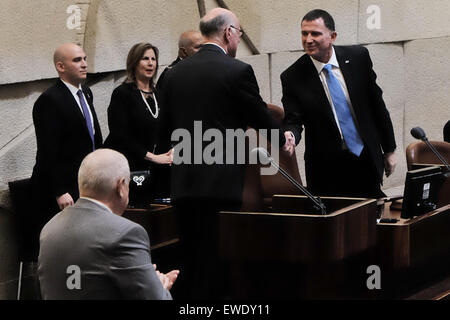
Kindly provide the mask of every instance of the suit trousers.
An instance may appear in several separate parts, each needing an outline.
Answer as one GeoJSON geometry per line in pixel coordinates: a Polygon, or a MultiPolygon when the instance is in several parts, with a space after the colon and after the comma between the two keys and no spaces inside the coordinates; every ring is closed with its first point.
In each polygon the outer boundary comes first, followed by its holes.
{"type": "Polygon", "coordinates": [[[359,157],[358,157],[347,150],[343,150],[339,153],[331,155],[325,159],[320,159],[320,161],[309,162],[305,160],[305,164],[307,180],[307,187],[314,195],[325,196],[359,197],[368,198],[380,198],[385,196],[380,187],[380,181],[377,172],[366,147],[365,147],[359,157]]]}
{"type": "Polygon", "coordinates": [[[184,199],[173,202],[178,221],[181,251],[181,258],[180,275],[176,282],[178,296],[174,295],[174,299],[217,299],[224,298],[227,292],[224,273],[228,272],[228,268],[220,258],[218,254],[219,250],[219,235],[218,212],[222,210],[238,211],[241,205],[241,201],[231,202],[224,202],[208,199],[184,199]]]}

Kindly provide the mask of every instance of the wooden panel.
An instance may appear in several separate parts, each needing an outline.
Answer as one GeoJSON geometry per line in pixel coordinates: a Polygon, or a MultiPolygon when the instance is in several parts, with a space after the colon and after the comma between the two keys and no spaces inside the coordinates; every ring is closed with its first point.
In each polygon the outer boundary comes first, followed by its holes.
{"type": "Polygon", "coordinates": [[[372,262],[373,251],[375,247],[377,209],[375,200],[355,199],[324,198],[328,205],[337,209],[326,215],[316,215],[298,214],[306,205],[301,202],[310,201],[300,196],[278,196],[273,199],[273,212],[219,212],[220,240],[220,255],[224,263],[228,264],[231,271],[228,277],[230,284],[231,295],[235,298],[308,298],[316,299],[351,298],[362,297],[368,294],[366,283],[367,276],[366,269],[372,262]],[[293,211],[298,213],[289,213],[285,211],[293,211]]]}
{"type": "Polygon", "coordinates": [[[124,212],[123,217],[127,218],[143,226],[149,234],[151,249],[156,249],[166,245],[172,245],[178,241],[178,228],[173,206],[152,204],[148,209],[128,209],[124,212]]]}

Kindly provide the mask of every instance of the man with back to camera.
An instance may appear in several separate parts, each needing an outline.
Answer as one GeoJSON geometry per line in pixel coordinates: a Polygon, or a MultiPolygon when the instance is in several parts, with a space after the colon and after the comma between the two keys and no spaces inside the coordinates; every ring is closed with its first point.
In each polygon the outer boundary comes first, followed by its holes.
{"type": "Polygon", "coordinates": [[[286,114],[284,125],[287,134],[289,146],[284,149],[291,153],[300,140],[303,127],[305,128],[305,164],[307,185],[310,191],[318,195],[368,197],[377,198],[385,196],[380,187],[384,170],[387,177],[393,173],[397,162],[395,152],[396,146],[393,128],[389,113],[382,98],[382,91],[376,83],[376,75],[372,68],[372,63],[367,49],[361,46],[333,46],[337,36],[335,30],[334,21],[330,14],[323,10],[315,9],[306,14],[301,23],[302,41],[305,54],[281,74],[283,93],[282,101],[286,114]]]}
{"type": "Polygon", "coordinates": [[[182,33],[180,36],[178,43],[178,55],[177,59],[172,62],[169,66],[164,69],[159,78],[156,86],[157,90],[163,89],[163,85],[166,72],[176,65],[180,61],[191,56],[199,51],[201,47],[204,42],[204,38],[200,32],[195,30],[190,30],[182,33]]]}
{"type": "MultiPolygon", "coordinates": [[[[219,129],[225,138],[225,129],[241,129],[245,131],[249,126],[256,129],[279,129],[275,121],[271,116],[265,103],[260,96],[257,82],[251,66],[235,58],[242,32],[239,20],[233,12],[220,8],[210,10],[201,20],[200,27],[205,42],[199,52],[187,59],[182,60],[173,68],[167,72],[164,92],[165,108],[162,112],[162,131],[169,135],[166,139],[170,141],[170,134],[177,129],[184,129],[194,138],[195,122],[201,122],[203,132],[212,129],[219,129]]],[[[184,263],[185,297],[197,299],[216,297],[224,291],[211,289],[212,273],[221,275],[221,271],[215,268],[213,255],[218,251],[214,246],[217,235],[215,224],[216,213],[222,210],[239,210],[241,205],[245,165],[233,164],[204,164],[194,164],[194,157],[202,157],[204,145],[191,153],[191,163],[175,164],[178,154],[174,153],[174,163],[171,168],[172,172],[171,194],[179,222],[184,263]]],[[[280,147],[285,143],[284,135],[280,134],[280,147]]],[[[227,152],[225,147],[222,153],[224,160],[227,152]]]]}
{"type": "Polygon", "coordinates": [[[174,270],[165,275],[155,270],[156,266],[151,263],[150,246],[148,234],[143,227],[121,216],[128,204],[130,172],[127,160],[121,153],[108,149],[100,149],[91,153],[82,161],[79,171],[78,178],[80,197],[73,206],[69,206],[52,218],[43,228],[40,238],[40,252],[38,262],[38,273],[43,299],[141,299],[164,300],[171,299],[170,290],[180,271],[174,270]]]}
{"type": "Polygon", "coordinates": [[[57,212],[74,203],[78,197],[77,174],[80,163],[85,156],[102,145],[102,134],[93,104],[93,96],[91,90],[82,84],[86,79],[87,73],[87,58],[83,48],[73,43],[67,43],[58,47],[54,53],[54,64],[59,77],[55,84],[40,95],[33,107],[33,120],[36,134],[37,148],[36,161],[31,179],[33,187],[33,204],[38,206],[38,210],[33,216],[39,229],[36,233],[36,244],[38,239],[40,228],[57,212]]]}

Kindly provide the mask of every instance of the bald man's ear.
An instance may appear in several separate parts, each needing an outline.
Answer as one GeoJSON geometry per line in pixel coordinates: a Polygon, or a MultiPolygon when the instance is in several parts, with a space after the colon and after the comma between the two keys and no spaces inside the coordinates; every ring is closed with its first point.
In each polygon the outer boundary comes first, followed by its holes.
{"type": "Polygon", "coordinates": [[[121,178],[117,183],[116,187],[116,191],[117,193],[120,197],[121,198],[125,197],[126,192],[127,188],[127,184],[128,184],[125,178],[121,178]]]}
{"type": "Polygon", "coordinates": [[[58,61],[55,65],[56,70],[59,72],[63,72],[65,71],[65,67],[63,62],[62,61],[58,61]]]}
{"type": "Polygon", "coordinates": [[[230,43],[230,40],[229,40],[232,36],[232,32],[231,27],[227,27],[224,32],[223,35],[225,43],[226,44],[230,43]]]}
{"type": "Polygon", "coordinates": [[[188,55],[187,51],[184,47],[180,47],[178,52],[178,56],[183,59],[187,57],[188,55]]]}

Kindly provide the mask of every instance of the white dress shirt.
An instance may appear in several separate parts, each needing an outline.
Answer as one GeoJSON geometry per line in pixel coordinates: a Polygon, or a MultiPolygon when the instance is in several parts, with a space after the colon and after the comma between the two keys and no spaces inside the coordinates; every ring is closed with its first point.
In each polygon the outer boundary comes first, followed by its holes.
{"type": "MultiPolygon", "coordinates": [[[[84,113],[81,104],[80,100],[77,94],[78,90],[82,90],[81,86],[81,83],[78,88],[69,83],[68,83],[61,79],[61,80],[67,87],[72,94],[79,107],[81,112],[83,115],[84,117],[84,113]]],[[[83,90],[82,93],[82,94],[86,103],[88,111],[90,116],[91,124],[93,129],[93,133],[95,134],[95,130],[92,112],[91,112],[89,104],[85,96],[84,95],[83,90]]]]}
{"type": "Polygon", "coordinates": [[[336,57],[334,47],[332,49],[332,55],[328,63],[323,63],[314,59],[314,58],[310,57],[317,71],[332,109],[333,114],[342,139],[343,137],[338,118],[336,112],[326,80],[326,72],[323,67],[327,64],[331,64],[333,66],[332,69],[333,74],[337,79],[340,84],[343,91],[353,117],[354,115],[353,108],[349,96],[348,90],[342,73],[340,69],[339,64],[336,57]]]}
{"type": "Polygon", "coordinates": [[[80,197],[80,199],[85,199],[85,200],[93,202],[103,207],[108,211],[112,213],[113,213],[110,208],[103,203],[95,199],[87,197],[80,197]]]}
{"type": "Polygon", "coordinates": [[[226,50],[219,45],[215,43],[211,42],[208,42],[203,44],[204,45],[209,44],[214,45],[218,47],[226,54],[227,54],[226,50]]]}

